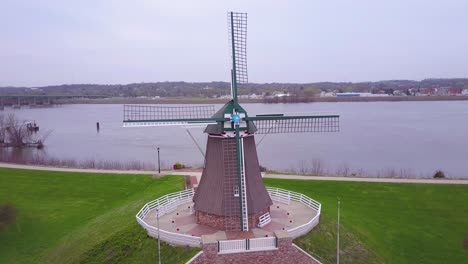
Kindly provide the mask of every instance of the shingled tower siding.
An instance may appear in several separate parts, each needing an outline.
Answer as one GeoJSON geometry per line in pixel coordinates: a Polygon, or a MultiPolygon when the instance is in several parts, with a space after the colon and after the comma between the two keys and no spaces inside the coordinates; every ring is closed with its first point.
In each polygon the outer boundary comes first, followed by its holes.
{"type": "MultiPolygon", "coordinates": [[[[234,187],[238,186],[235,138],[229,138],[209,136],[207,145],[205,166],[201,180],[194,197],[194,206],[196,213],[198,223],[229,231],[240,231],[240,206],[239,197],[234,197],[234,187]]],[[[254,136],[244,137],[245,168],[246,178],[247,203],[249,218],[249,225],[254,226],[258,221],[258,217],[269,210],[272,202],[263,183],[260,171],[254,136]]]]}

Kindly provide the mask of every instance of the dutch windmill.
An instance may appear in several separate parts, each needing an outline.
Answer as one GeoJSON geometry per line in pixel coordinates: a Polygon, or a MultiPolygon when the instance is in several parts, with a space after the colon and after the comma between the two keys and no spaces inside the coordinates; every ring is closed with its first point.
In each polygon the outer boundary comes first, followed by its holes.
{"type": "Polygon", "coordinates": [[[168,107],[164,106],[124,105],[124,127],[134,127],[180,125],[184,126],[206,124],[204,132],[208,134],[205,161],[202,177],[194,197],[194,206],[197,223],[206,225],[227,231],[246,231],[258,225],[260,216],[268,216],[272,201],[263,183],[254,138],[256,134],[322,132],[339,132],[339,115],[298,115],[272,114],[249,116],[247,112],[238,102],[238,86],[248,82],[247,67],[246,40],[247,34],[247,13],[228,12],[229,37],[232,62],[231,69],[231,91],[232,99],[215,113],[213,106],[184,106],[168,107]]]}

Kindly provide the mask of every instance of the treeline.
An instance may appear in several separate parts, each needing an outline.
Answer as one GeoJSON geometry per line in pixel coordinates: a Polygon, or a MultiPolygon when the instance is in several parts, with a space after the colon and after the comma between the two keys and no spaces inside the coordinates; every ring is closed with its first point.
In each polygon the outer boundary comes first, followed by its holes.
{"type": "MultiPolygon", "coordinates": [[[[136,83],[120,85],[78,84],[37,87],[0,87],[0,95],[71,95],[84,96],[101,95],[111,97],[188,97],[213,98],[220,97],[230,94],[230,84],[227,82],[156,82],[152,83],[136,83]]],[[[404,92],[413,89],[436,88],[448,87],[454,89],[468,89],[468,78],[460,79],[426,79],[421,81],[401,80],[394,80],[374,82],[361,82],[357,83],[345,82],[292,83],[266,83],[262,84],[252,83],[242,85],[239,90],[239,95],[250,95],[254,94],[268,96],[278,92],[293,94],[298,97],[311,97],[316,96],[321,92],[365,92],[380,93],[384,92],[390,94],[397,90],[404,92]]]]}

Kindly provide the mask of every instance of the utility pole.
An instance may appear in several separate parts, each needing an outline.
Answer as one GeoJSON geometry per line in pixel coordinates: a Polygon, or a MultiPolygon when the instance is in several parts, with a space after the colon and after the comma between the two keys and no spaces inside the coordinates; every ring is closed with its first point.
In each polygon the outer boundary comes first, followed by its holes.
{"type": "Polygon", "coordinates": [[[160,166],[160,149],[161,148],[157,147],[158,157],[158,173],[160,174],[161,173],[160,166]]]}
{"type": "MultiPolygon", "coordinates": [[[[160,236],[159,219],[159,207],[157,210],[157,221],[158,237],[158,263],[161,264],[161,259],[160,242],[160,236]]],[[[158,149],[158,154],[159,152],[159,147],[158,149]]]]}
{"type": "Polygon", "coordinates": [[[337,232],[337,264],[339,264],[340,248],[340,201],[338,198],[338,215],[337,232]]]}

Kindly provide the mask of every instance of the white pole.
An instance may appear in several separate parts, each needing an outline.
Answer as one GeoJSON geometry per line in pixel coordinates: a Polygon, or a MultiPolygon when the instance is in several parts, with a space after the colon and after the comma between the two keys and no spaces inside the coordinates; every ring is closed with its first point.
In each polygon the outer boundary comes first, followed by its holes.
{"type": "Polygon", "coordinates": [[[338,198],[338,215],[337,232],[337,264],[339,264],[340,248],[340,201],[338,198]]]}
{"type": "Polygon", "coordinates": [[[157,220],[158,236],[158,263],[161,264],[161,259],[160,244],[160,233],[159,229],[160,231],[159,224],[159,207],[157,210],[157,220]]]}

